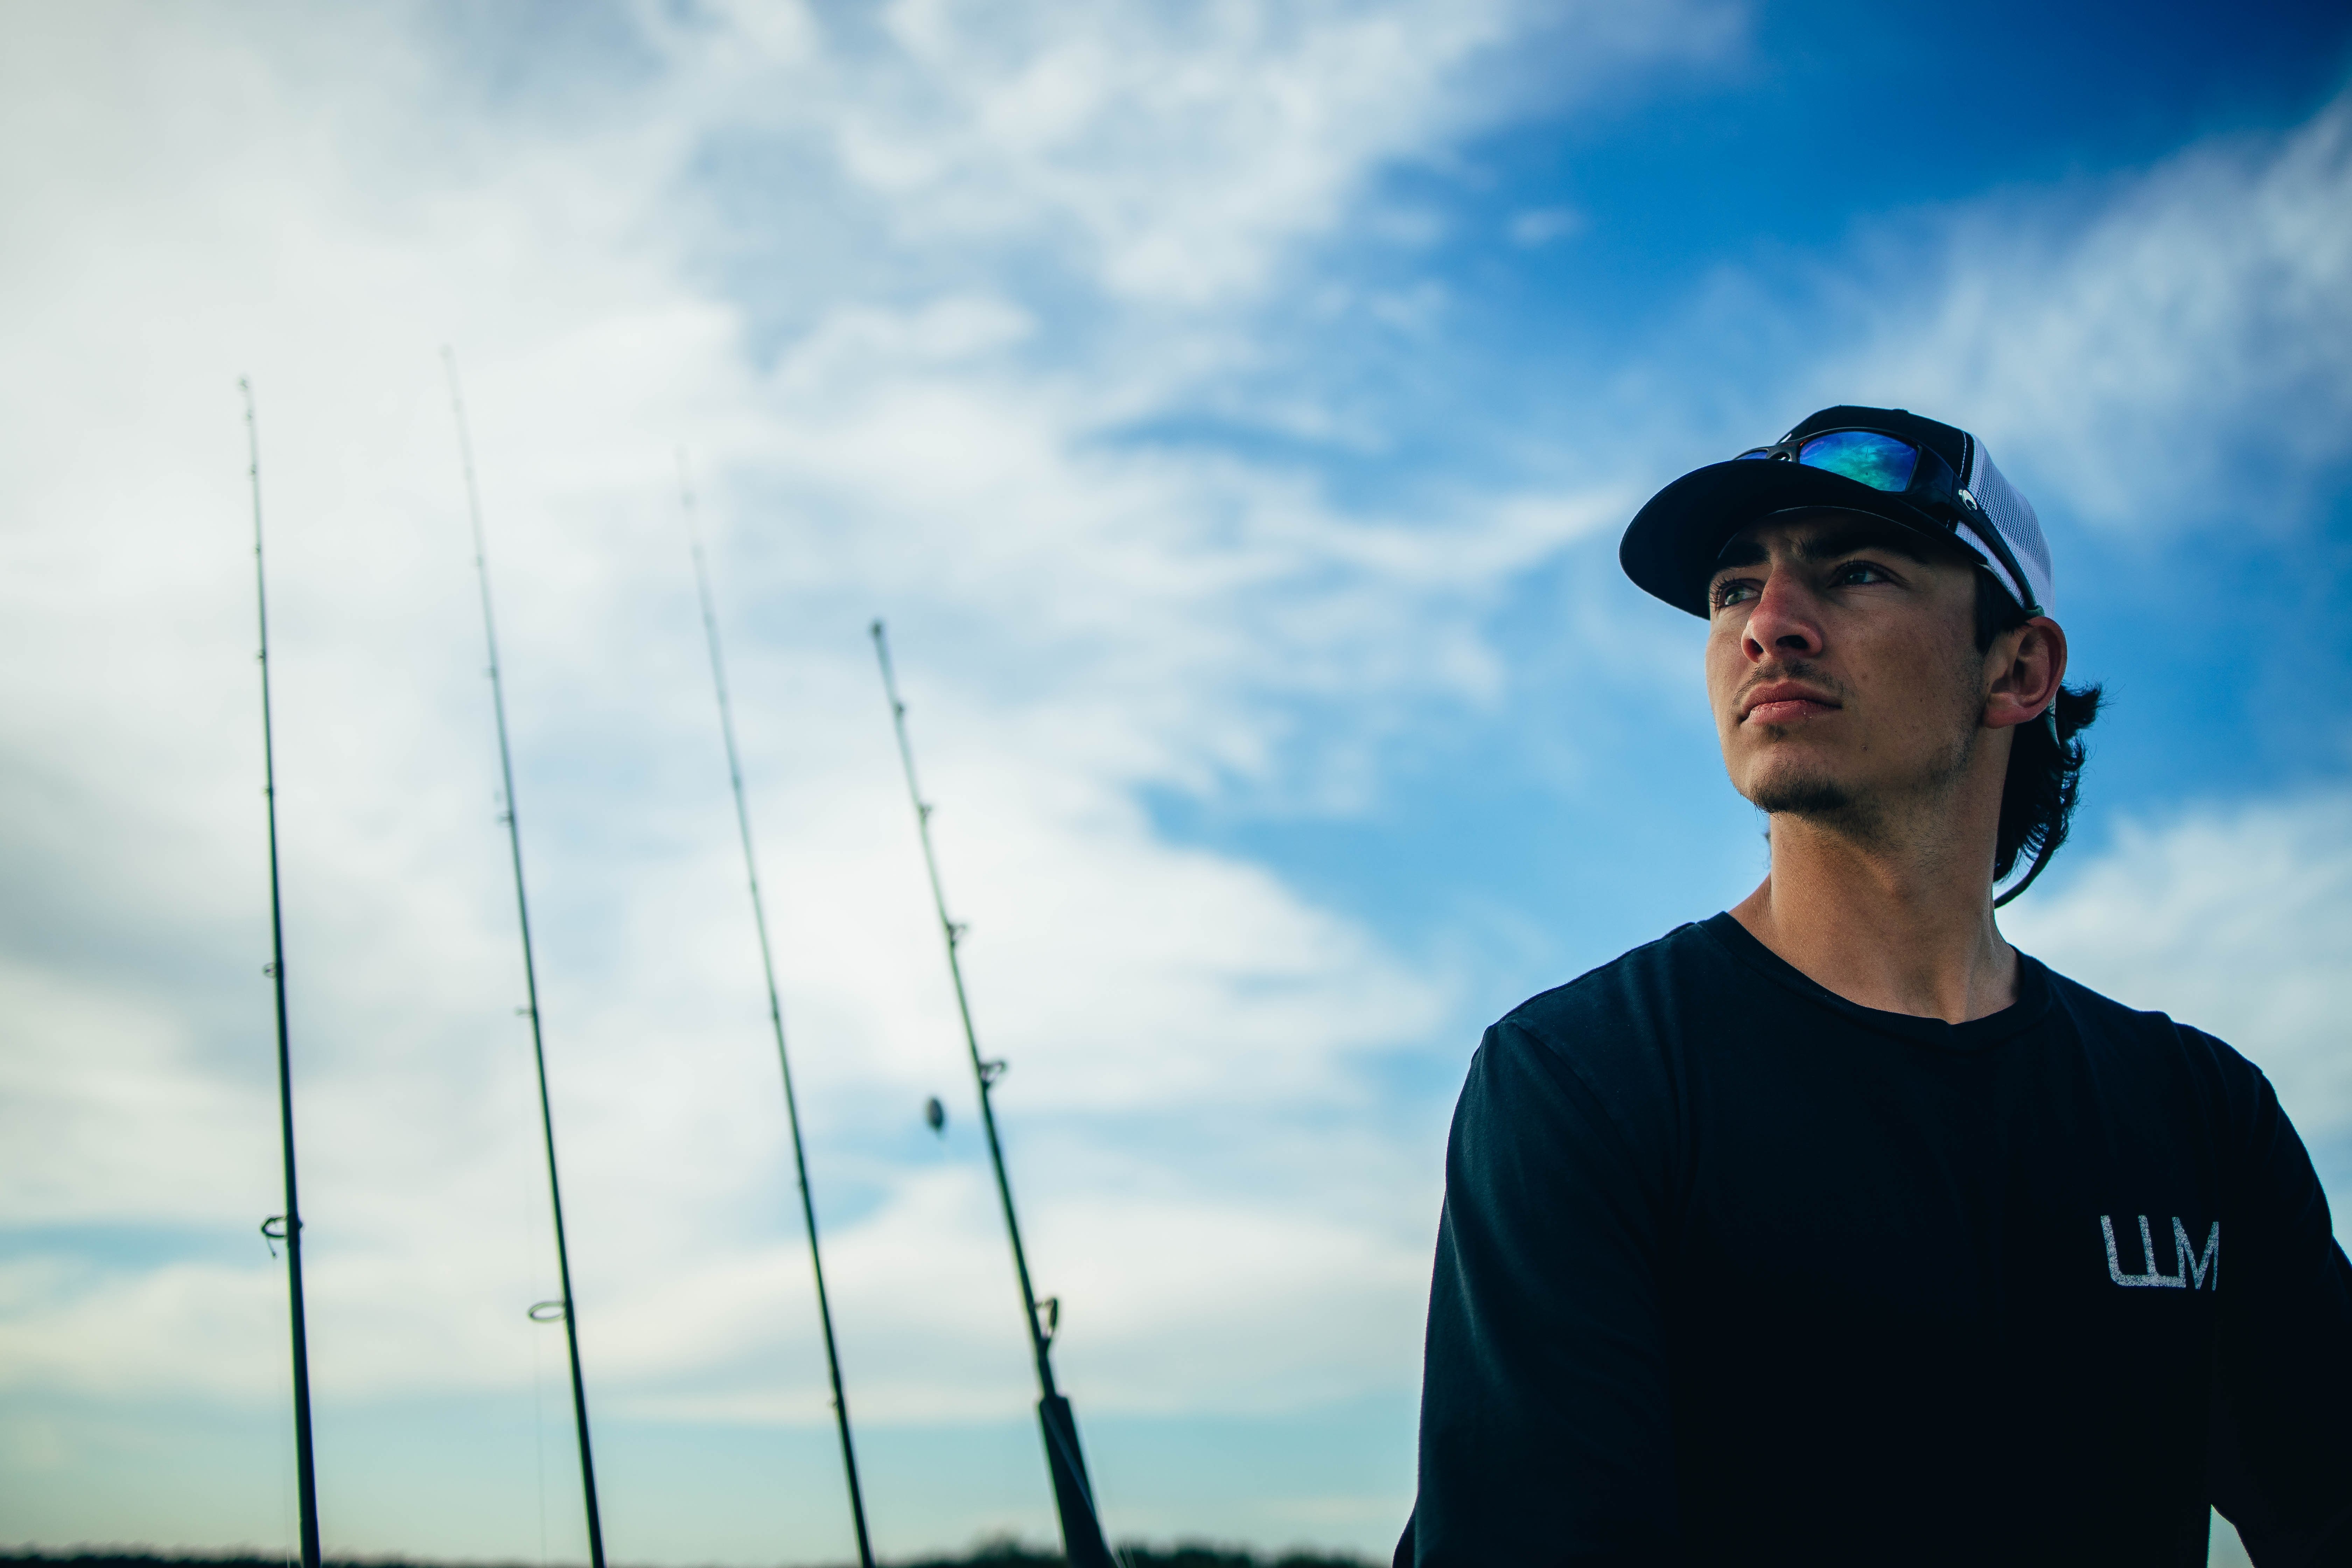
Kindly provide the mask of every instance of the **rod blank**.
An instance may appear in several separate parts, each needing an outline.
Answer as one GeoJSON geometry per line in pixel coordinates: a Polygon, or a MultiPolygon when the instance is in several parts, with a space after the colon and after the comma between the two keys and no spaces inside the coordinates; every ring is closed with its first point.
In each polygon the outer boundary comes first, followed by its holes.
{"type": "Polygon", "coordinates": [[[274,771],[274,749],[257,416],[249,382],[239,378],[247,429],[254,523],[255,554],[273,958],[266,973],[273,979],[285,1212],[263,1222],[263,1236],[287,1244],[301,1559],[304,1568],[320,1568],[321,1549],[316,1492],[301,1253],[301,1221],[299,1209],[274,771]]]}
{"type": "Polygon", "coordinates": [[[818,1232],[761,890],[709,571],[699,538],[685,452],[677,452],[681,506],[694,565],[745,867],[792,1138],[797,1187],[808,1241],[840,1445],[862,1568],[874,1568],[846,1401],[819,1247],[818,1232]]]}
{"type": "Polygon", "coordinates": [[[557,1305],[565,1330],[577,1444],[592,1568],[605,1568],[587,1405],[578,1338],[576,1308],[571,1281],[530,921],[509,743],[479,501],[470,439],[453,350],[444,347],[443,353],[460,449],[477,566],[504,793],[502,818],[508,829],[528,1001],[523,1010],[530,1018],[562,1295],[557,1303],[541,1303],[530,1310],[535,1321],[545,1321],[540,1309],[557,1305]]]}
{"type": "Polygon", "coordinates": [[[1104,1537],[1070,1405],[1055,1387],[1050,1358],[1053,1328],[1058,1325],[1058,1300],[1036,1297],[1029,1274],[992,1103],[992,1089],[1008,1064],[981,1057],[960,962],[960,949],[969,928],[950,918],[930,834],[933,805],[923,799],[918,781],[906,720],[908,710],[898,690],[883,621],[876,619],[870,627],[894,727],[979,1097],[982,1118],[1012,1250],[1026,1329],[1041,1391],[1038,1411],[1066,1555],[1073,1568],[1115,1568],[1116,1561],[1104,1537]]]}

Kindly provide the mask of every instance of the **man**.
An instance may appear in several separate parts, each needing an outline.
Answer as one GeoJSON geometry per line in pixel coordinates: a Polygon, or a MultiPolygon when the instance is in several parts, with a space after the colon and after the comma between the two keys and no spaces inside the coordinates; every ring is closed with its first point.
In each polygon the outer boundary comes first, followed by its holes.
{"type": "Polygon", "coordinates": [[[2259,1565],[2352,1563],[2352,1277],[2307,1156],[2262,1073],[2217,1038],[2099,996],[2010,948],[1995,924],[1993,887],[2031,857],[2028,881],[2063,837],[2098,691],[2066,688],[2067,639],[2049,615],[2051,560],[2034,513],[1968,433],[1902,411],[1845,406],[1816,413],[1780,442],[1684,476],[1641,510],[1620,551],[1637,585],[1706,620],[1706,679],[1732,784],[1769,816],[1770,872],[1748,899],[1519,1006],[1486,1034],[1454,1119],[1427,1334],[1418,1498],[1397,1562],[1482,1568],[1576,1563],[2204,1563],[2211,1503],[2236,1524],[2259,1565]]]}

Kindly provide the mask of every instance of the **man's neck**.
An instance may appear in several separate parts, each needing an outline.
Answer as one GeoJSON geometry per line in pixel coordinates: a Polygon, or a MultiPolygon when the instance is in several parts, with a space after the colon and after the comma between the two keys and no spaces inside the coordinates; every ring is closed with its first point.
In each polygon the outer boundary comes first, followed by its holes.
{"type": "Polygon", "coordinates": [[[1765,882],[1730,912],[1767,948],[1823,987],[1860,1005],[1958,1024],[2001,1011],[2015,1000],[2017,959],[1992,920],[1987,835],[1964,831],[1916,836],[1857,835],[1784,813],[1772,817],[1772,868],[1765,882]]]}

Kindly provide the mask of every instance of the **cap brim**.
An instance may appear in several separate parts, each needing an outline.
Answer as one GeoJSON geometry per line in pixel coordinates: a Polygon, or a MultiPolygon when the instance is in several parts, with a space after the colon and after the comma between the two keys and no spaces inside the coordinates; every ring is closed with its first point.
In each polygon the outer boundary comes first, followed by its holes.
{"type": "Polygon", "coordinates": [[[1683,476],[1658,492],[1636,514],[1621,542],[1620,564],[1636,584],[1657,598],[1704,619],[1708,615],[1706,586],[1721,547],[1733,534],[1766,515],[1792,509],[1819,508],[1850,511],[1878,518],[1928,536],[1949,540],[1950,532],[1928,514],[1896,497],[1826,470],[1787,461],[1737,459],[1710,465],[1683,476]]]}

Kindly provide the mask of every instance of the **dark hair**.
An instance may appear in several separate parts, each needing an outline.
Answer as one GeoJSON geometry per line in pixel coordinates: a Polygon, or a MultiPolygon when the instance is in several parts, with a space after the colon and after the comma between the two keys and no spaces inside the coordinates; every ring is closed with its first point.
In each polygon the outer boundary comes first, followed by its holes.
{"type": "MultiPolygon", "coordinates": [[[[1996,837],[1994,871],[1996,883],[2011,876],[2024,851],[2032,855],[2032,878],[2064,842],[2079,796],[2080,776],[2088,752],[2079,734],[2095,721],[2102,703],[2102,687],[2095,684],[2080,687],[2062,686],[2045,719],[2015,727],[2006,774],[1996,837]]],[[[1989,570],[1976,572],[1975,640],[1979,652],[1987,652],[1999,634],[2024,626],[2030,617],[2005,586],[1989,570]]],[[[2021,882],[2008,896],[2023,889],[2021,882]]]]}

